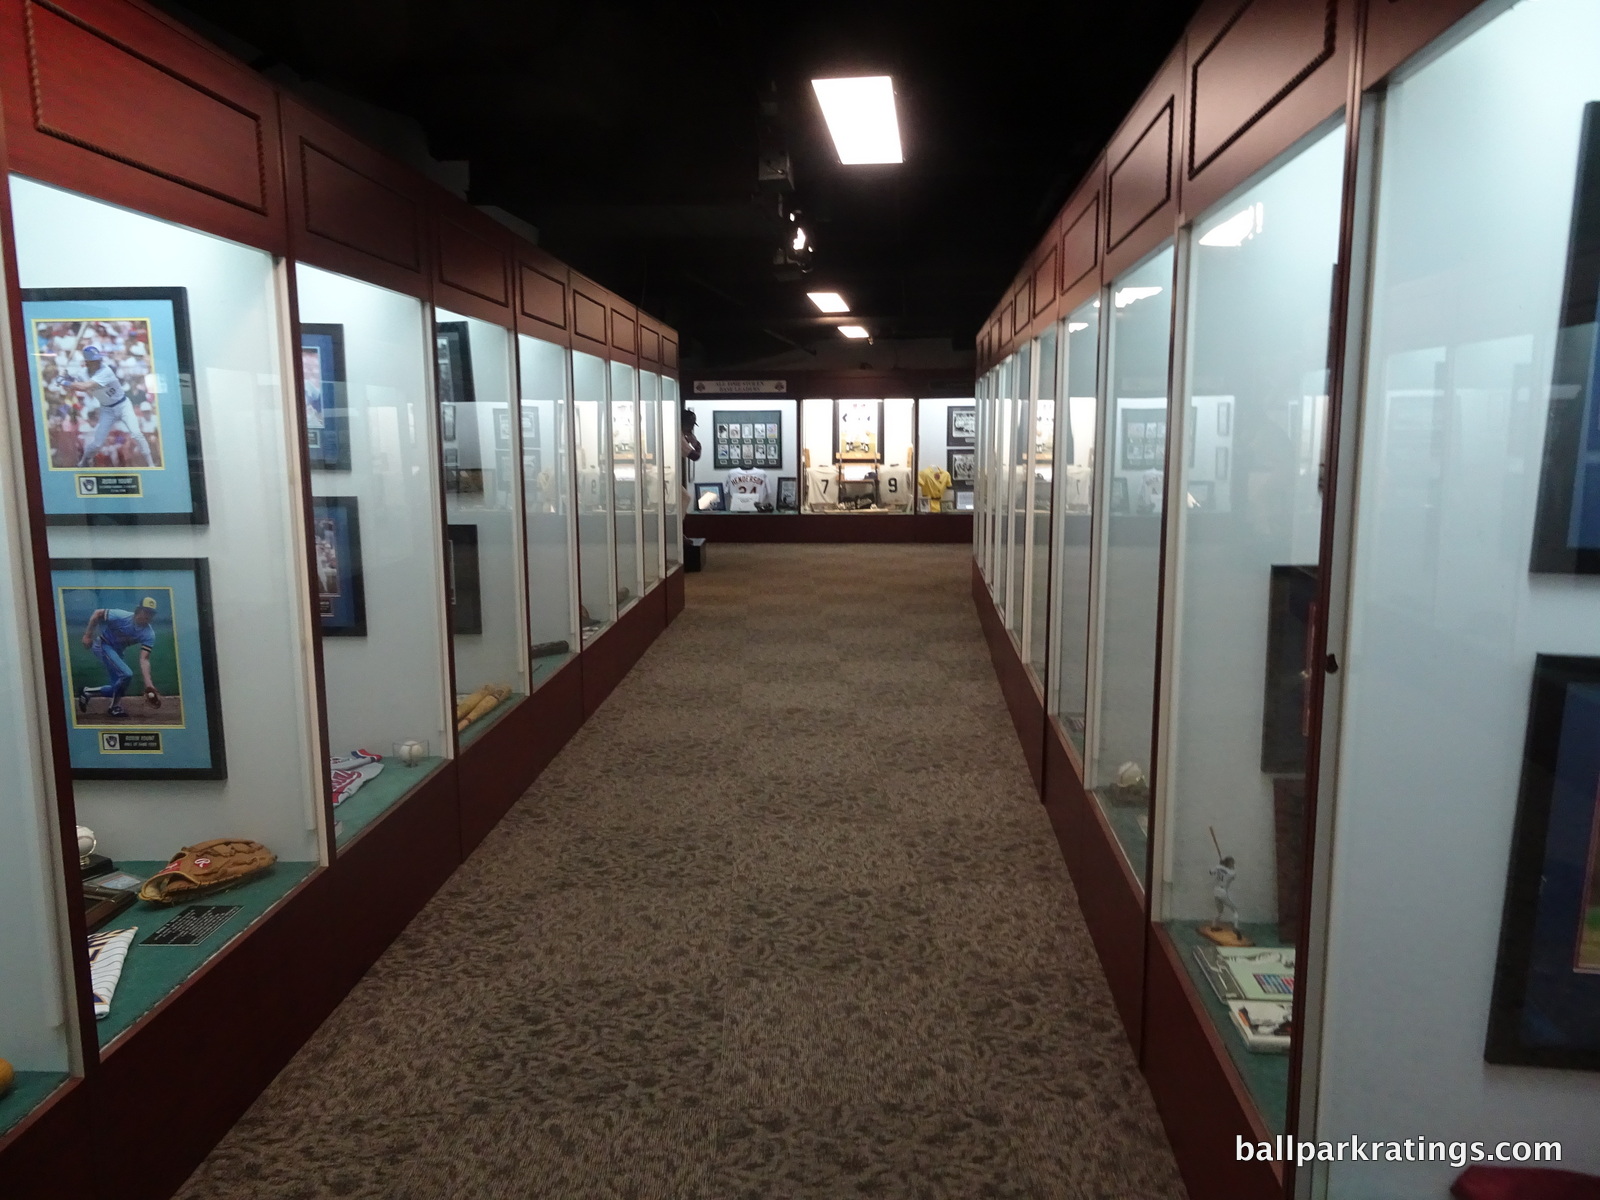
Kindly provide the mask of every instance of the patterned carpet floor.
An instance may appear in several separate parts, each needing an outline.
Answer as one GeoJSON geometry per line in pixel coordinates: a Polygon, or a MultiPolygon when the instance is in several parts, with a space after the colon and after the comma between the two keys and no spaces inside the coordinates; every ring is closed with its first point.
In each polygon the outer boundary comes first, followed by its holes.
{"type": "Polygon", "coordinates": [[[1034,795],[971,604],[966,546],[711,546],[708,570],[687,578],[688,607],[471,859],[423,911],[180,1191],[183,1200],[618,1198],[622,1200],[757,1200],[852,1197],[1179,1200],[1185,1195],[1151,1100],[1123,1035],[1046,818],[1034,795]]]}

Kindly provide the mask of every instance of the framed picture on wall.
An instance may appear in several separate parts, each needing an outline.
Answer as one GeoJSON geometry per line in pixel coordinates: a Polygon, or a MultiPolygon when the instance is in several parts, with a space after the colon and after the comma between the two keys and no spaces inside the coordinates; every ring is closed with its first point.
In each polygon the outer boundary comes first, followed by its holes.
{"type": "Polygon", "coordinates": [[[306,414],[308,460],[313,469],[348,470],[352,467],[348,421],[343,326],[336,324],[302,324],[300,347],[302,380],[306,414]]]}
{"type": "Polygon", "coordinates": [[[947,443],[952,444],[973,445],[976,437],[976,407],[972,405],[954,405],[947,410],[947,443]]]}
{"type": "Polygon", "coordinates": [[[1127,471],[1159,469],[1164,466],[1166,424],[1166,412],[1164,408],[1127,407],[1119,410],[1119,433],[1120,469],[1127,471]]]}
{"type": "Polygon", "coordinates": [[[441,403],[441,428],[442,440],[446,442],[454,442],[457,436],[456,429],[456,404],[448,402],[441,403]]]}
{"type": "Polygon", "coordinates": [[[713,482],[697,482],[695,485],[694,510],[698,512],[721,512],[725,507],[722,484],[713,482]]]}
{"type": "Polygon", "coordinates": [[[85,779],[224,779],[226,772],[207,560],[201,559],[53,559],[50,568],[68,723],[67,737],[73,777],[85,779]]]}
{"type": "Polygon", "coordinates": [[[320,623],[324,636],[366,636],[366,631],[359,523],[358,501],[355,497],[327,496],[313,499],[313,520],[320,623]]]}
{"type": "Polygon", "coordinates": [[[525,409],[521,414],[521,421],[522,443],[524,448],[537,447],[541,446],[540,423],[537,412],[525,409]]]}
{"type": "Polygon", "coordinates": [[[1485,1053],[1489,1062],[1600,1071],[1600,658],[1539,655],[1535,659],[1527,729],[1485,1053]]]}
{"type": "Polygon", "coordinates": [[[949,448],[947,452],[947,469],[957,490],[973,488],[975,482],[975,449],[949,448]]]}
{"type": "Polygon", "coordinates": [[[776,511],[781,512],[799,512],[798,477],[780,477],[777,482],[776,511]]]}
{"type": "Polygon", "coordinates": [[[46,524],[65,525],[204,524],[208,521],[187,296],[185,288],[61,288],[20,290],[46,524]]]}
{"type": "Polygon", "coordinates": [[[480,580],[478,527],[473,524],[450,524],[448,528],[448,538],[446,547],[447,593],[451,613],[452,633],[459,635],[480,635],[483,631],[480,580]]]}
{"type": "Polygon", "coordinates": [[[475,399],[468,327],[467,321],[441,322],[436,325],[436,354],[440,403],[472,403],[475,399]]]}
{"type": "Polygon", "coordinates": [[[1315,667],[1312,655],[1312,636],[1316,619],[1318,584],[1317,566],[1273,564],[1270,571],[1267,640],[1260,762],[1260,771],[1270,775],[1304,775],[1309,741],[1311,675],[1315,667]]]}
{"type": "Polygon", "coordinates": [[[782,468],[782,413],[776,409],[755,411],[719,411],[714,426],[713,469],[730,469],[738,467],[782,468]]]}

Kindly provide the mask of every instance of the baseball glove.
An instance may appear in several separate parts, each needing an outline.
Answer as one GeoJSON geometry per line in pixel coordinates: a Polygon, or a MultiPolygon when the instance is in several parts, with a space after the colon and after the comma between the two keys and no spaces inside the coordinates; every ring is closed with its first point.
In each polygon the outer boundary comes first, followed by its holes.
{"type": "Polygon", "coordinates": [[[243,839],[224,838],[211,840],[181,849],[164,869],[145,882],[138,893],[141,900],[167,904],[185,902],[235,886],[264,871],[277,861],[275,854],[259,843],[243,839]]]}
{"type": "Polygon", "coordinates": [[[161,708],[162,698],[160,694],[154,687],[146,688],[144,694],[147,701],[152,708],[161,708]]]}

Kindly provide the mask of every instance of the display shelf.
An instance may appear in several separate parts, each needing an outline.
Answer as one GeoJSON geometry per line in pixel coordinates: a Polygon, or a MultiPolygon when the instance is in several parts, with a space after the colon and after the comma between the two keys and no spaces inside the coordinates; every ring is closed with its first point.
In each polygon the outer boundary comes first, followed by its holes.
{"type": "Polygon", "coordinates": [[[12,1089],[0,1098],[0,1135],[4,1134],[24,1119],[59,1087],[68,1081],[69,1075],[64,1072],[38,1071],[17,1071],[12,1089]]]}
{"type": "MultiPolygon", "coordinates": [[[[1250,1052],[1233,1028],[1231,1015],[1201,971],[1193,951],[1215,945],[1200,935],[1193,922],[1170,922],[1164,926],[1172,940],[1194,987],[1214,1024],[1233,1064],[1267,1126],[1276,1132],[1284,1130],[1287,1115],[1290,1054],[1250,1052]]],[[[1258,946],[1270,947],[1282,944],[1275,924],[1241,923],[1240,930],[1258,946]]]]}
{"type": "Polygon", "coordinates": [[[419,760],[416,766],[408,768],[396,762],[390,762],[385,770],[352,797],[333,809],[336,823],[336,845],[342,849],[362,831],[428,779],[446,760],[439,756],[428,756],[419,760]]]}
{"type": "MultiPolygon", "coordinates": [[[[250,929],[251,925],[304,880],[317,865],[313,862],[277,862],[265,873],[229,890],[205,895],[186,903],[162,905],[139,901],[107,925],[106,930],[137,929],[123,968],[108,1016],[96,1024],[99,1044],[105,1048],[134,1025],[217,954],[250,929]],[[184,910],[190,904],[238,905],[242,909],[206,941],[196,946],[141,946],[142,939],[184,910]]],[[[169,865],[161,861],[120,861],[119,870],[145,879],[169,865]]]]}
{"type": "Polygon", "coordinates": [[[1148,850],[1148,808],[1143,804],[1120,803],[1104,798],[1097,790],[1090,793],[1102,811],[1115,837],[1121,852],[1137,875],[1143,876],[1148,850]]]}
{"type": "Polygon", "coordinates": [[[458,748],[464,750],[480,738],[485,732],[496,724],[521,702],[527,698],[526,694],[514,691],[485,717],[474,722],[458,734],[458,748]]]}
{"type": "Polygon", "coordinates": [[[536,690],[544,683],[558,673],[561,668],[577,656],[573,653],[569,652],[561,654],[535,658],[531,661],[529,674],[530,684],[530,692],[536,690]]]}

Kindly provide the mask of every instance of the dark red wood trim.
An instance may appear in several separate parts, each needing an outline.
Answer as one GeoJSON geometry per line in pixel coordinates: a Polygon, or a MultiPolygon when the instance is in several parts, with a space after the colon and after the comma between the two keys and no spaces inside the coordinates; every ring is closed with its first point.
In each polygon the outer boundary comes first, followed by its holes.
{"type": "Polygon", "coordinates": [[[1273,1139],[1248,1095],[1179,957],[1179,951],[1163,928],[1153,926],[1148,941],[1142,1051],[1142,1066],[1191,1200],[1284,1200],[1285,1184],[1281,1165],[1236,1161],[1236,1136],[1257,1143],[1273,1139]]]}
{"type": "Polygon", "coordinates": [[[661,334],[659,328],[640,313],[638,325],[639,329],[639,356],[641,363],[658,366],[661,360],[661,334]]]}
{"type": "Polygon", "coordinates": [[[991,598],[978,565],[974,560],[971,573],[973,598],[1001,688],[1013,720],[1028,768],[1036,789],[1043,785],[1044,726],[1045,722],[1043,704],[991,598]]]}
{"type": "Polygon", "coordinates": [[[1376,85],[1410,58],[1449,30],[1455,24],[1482,6],[1482,0],[1370,0],[1365,5],[1365,31],[1361,42],[1364,62],[1359,85],[1363,91],[1376,85]]]}
{"type": "Polygon", "coordinates": [[[631,312],[623,310],[614,303],[611,307],[611,343],[613,350],[620,351],[623,355],[636,357],[638,353],[638,329],[636,317],[631,312]]]}
{"type": "Polygon", "coordinates": [[[686,604],[684,570],[680,566],[671,569],[664,582],[664,590],[666,594],[666,618],[668,625],[683,612],[686,604]]]}
{"type": "Polygon", "coordinates": [[[1108,174],[1107,189],[1109,214],[1106,249],[1108,255],[1166,206],[1173,196],[1171,162],[1175,141],[1175,101],[1169,98],[1108,174]],[[1118,206],[1117,185],[1120,173],[1143,165],[1144,157],[1156,163],[1162,155],[1166,160],[1164,179],[1158,199],[1144,201],[1145,207],[1128,215],[1118,206]],[[1141,161],[1137,165],[1133,162],[1135,155],[1140,155],[1141,161]]]}
{"type": "Polygon", "coordinates": [[[573,272],[570,280],[569,297],[573,346],[602,357],[608,357],[610,348],[607,324],[607,307],[604,289],[573,272]]]}
{"type": "Polygon", "coordinates": [[[1052,244],[1034,270],[1032,286],[1033,290],[1033,315],[1036,317],[1043,313],[1057,294],[1059,255],[1052,236],[1052,244]]]}
{"type": "Polygon", "coordinates": [[[531,261],[525,249],[518,256],[517,268],[519,301],[517,326],[518,332],[564,345],[570,345],[568,310],[568,272],[564,265],[552,260],[531,261]]]}
{"type": "Polygon", "coordinates": [[[584,649],[580,657],[582,668],[583,711],[585,719],[595,711],[665,628],[667,621],[666,589],[658,586],[625,613],[609,628],[584,649]]]}
{"type": "Polygon", "coordinates": [[[90,1197],[97,1194],[92,1169],[92,1139],[87,1087],[82,1079],[71,1080],[0,1139],[0,1174],[7,1200],[65,1200],[70,1197],[90,1197]]]}
{"type": "Polygon", "coordinates": [[[481,215],[453,194],[435,188],[432,199],[435,274],[433,302],[440,307],[507,327],[514,327],[512,234],[491,219],[481,215]]]}
{"type": "Polygon", "coordinates": [[[696,382],[720,379],[782,378],[788,389],[782,393],[763,393],[762,398],[779,395],[794,399],[810,397],[857,398],[911,397],[924,399],[943,398],[966,399],[973,395],[971,369],[958,367],[947,369],[909,368],[894,370],[833,370],[709,371],[692,373],[685,378],[685,400],[694,401],[696,382]]]}
{"type": "Polygon", "coordinates": [[[522,795],[584,722],[581,667],[575,657],[462,752],[459,760],[461,841],[463,853],[469,855],[522,795]]]}
{"type": "Polygon", "coordinates": [[[1054,720],[1046,721],[1043,800],[1078,896],[1078,901],[1127,1034],[1137,1055],[1141,1042],[1147,926],[1145,890],[1126,860],[1099,805],[1086,791],[1073,749],[1054,720]]]}
{"type": "Polygon", "coordinates": [[[1090,279],[1089,291],[1097,289],[1099,280],[1096,270],[1100,262],[1099,237],[1101,194],[1097,185],[1093,193],[1066,225],[1061,238],[1062,252],[1062,296],[1064,305],[1076,307],[1071,303],[1078,291],[1078,284],[1090,279]]]}
{"type": "Polygon", "coordinates": [[[678,369],[678,340],[676,335],[669,336],[665,331],[662,338],[662,362],[665,367],[674,372],[678,369]]]}
{"type": "Polygon", "coordinates": [[[971,543],[973,533],[972,513],[910,514],[872,513],[848,514],[689,514],[684,517],[684,537],[704,537],[711,543],[935,543],[940,544],[971,543]]]}
{"type": "Polygon", "coordinates": [[[1181,42],[1162,66],[1107,147],[1101,238],[1101,281],[1110,281],[1175,235],[1182,196],[1182,158],[1188,125],[1183,115],[1187,97],[1184,46],[1181,42]]]}

